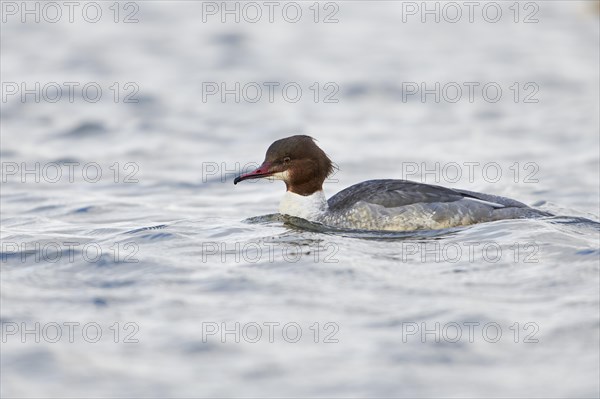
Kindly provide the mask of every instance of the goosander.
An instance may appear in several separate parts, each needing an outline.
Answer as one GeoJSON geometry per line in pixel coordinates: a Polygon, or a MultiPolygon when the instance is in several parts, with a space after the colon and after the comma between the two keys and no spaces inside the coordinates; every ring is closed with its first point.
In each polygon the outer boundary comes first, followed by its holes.
{"type": "Polygon", "coordinates": [[[545,216],[551,215],[531,208],[520,202],[504,197],[402,180],[389,179],[365,181],[346,188],[327,200],[323,191],[323,182],[335,170],[332,161],[310,136],[296,135],[275,141],[267,150],[265,160],[256,170],[234,178],[234,184],[249,179],[266,178],[284,181],[287,189],[279,208],[279,213],[337,228],[371,230],[406,231],[440,229],[498,220],[545,216]]]}

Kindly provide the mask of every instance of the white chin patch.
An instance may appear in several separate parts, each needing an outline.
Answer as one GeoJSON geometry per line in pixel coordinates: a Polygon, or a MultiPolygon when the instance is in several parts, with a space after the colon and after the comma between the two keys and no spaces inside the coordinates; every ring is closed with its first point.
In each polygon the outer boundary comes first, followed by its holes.
{"type": "Polygon", "coordinates": [[[287,181],[289,177],[289,172],[287,171],[282,171],[284,172],[280,172],[274,173],[274,174],[267,177],[270,180],[278,180],[287,181]]]}

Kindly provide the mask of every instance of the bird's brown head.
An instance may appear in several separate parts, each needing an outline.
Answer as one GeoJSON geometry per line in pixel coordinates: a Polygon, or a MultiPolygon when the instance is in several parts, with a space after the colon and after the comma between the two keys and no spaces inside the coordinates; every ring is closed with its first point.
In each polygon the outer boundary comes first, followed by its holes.
{"type": "Polygon", "coordinates": [[[286,185],[287,191],[306,196],[322,189],[323,182],[334,170],[333,163],[322,149],[318,147],[312,137],[304,135],[296,135],[275,141],[268,149],[264,161],[260,167],[249,173],[241,175],[234,180],[234,184],[244,180],[260,178],[267,178],[283,180],[286,185]]]}

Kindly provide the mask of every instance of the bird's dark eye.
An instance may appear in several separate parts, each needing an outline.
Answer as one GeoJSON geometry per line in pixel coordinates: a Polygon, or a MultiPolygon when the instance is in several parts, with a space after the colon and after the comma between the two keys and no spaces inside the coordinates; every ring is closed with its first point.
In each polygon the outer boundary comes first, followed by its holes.
{"type": "Polygon", "coordinates": [[[287,163],[291,161],[291,158],[288,156],[284,158],[283,161],[285,163],[287,163]]]}

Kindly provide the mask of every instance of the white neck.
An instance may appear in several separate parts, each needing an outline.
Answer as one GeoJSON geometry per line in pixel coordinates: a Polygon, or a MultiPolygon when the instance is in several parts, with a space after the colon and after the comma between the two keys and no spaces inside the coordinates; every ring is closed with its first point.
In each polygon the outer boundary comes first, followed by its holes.
{"type": "Polygon", "coordinates": [[[279,212],[286,215],[302,218],[311,221],[318,221],[320,217],[328,210],[328,204],[322,189],[312,194],[307,196],[304,196],[287,191],[280,203],[279,212]]]}

